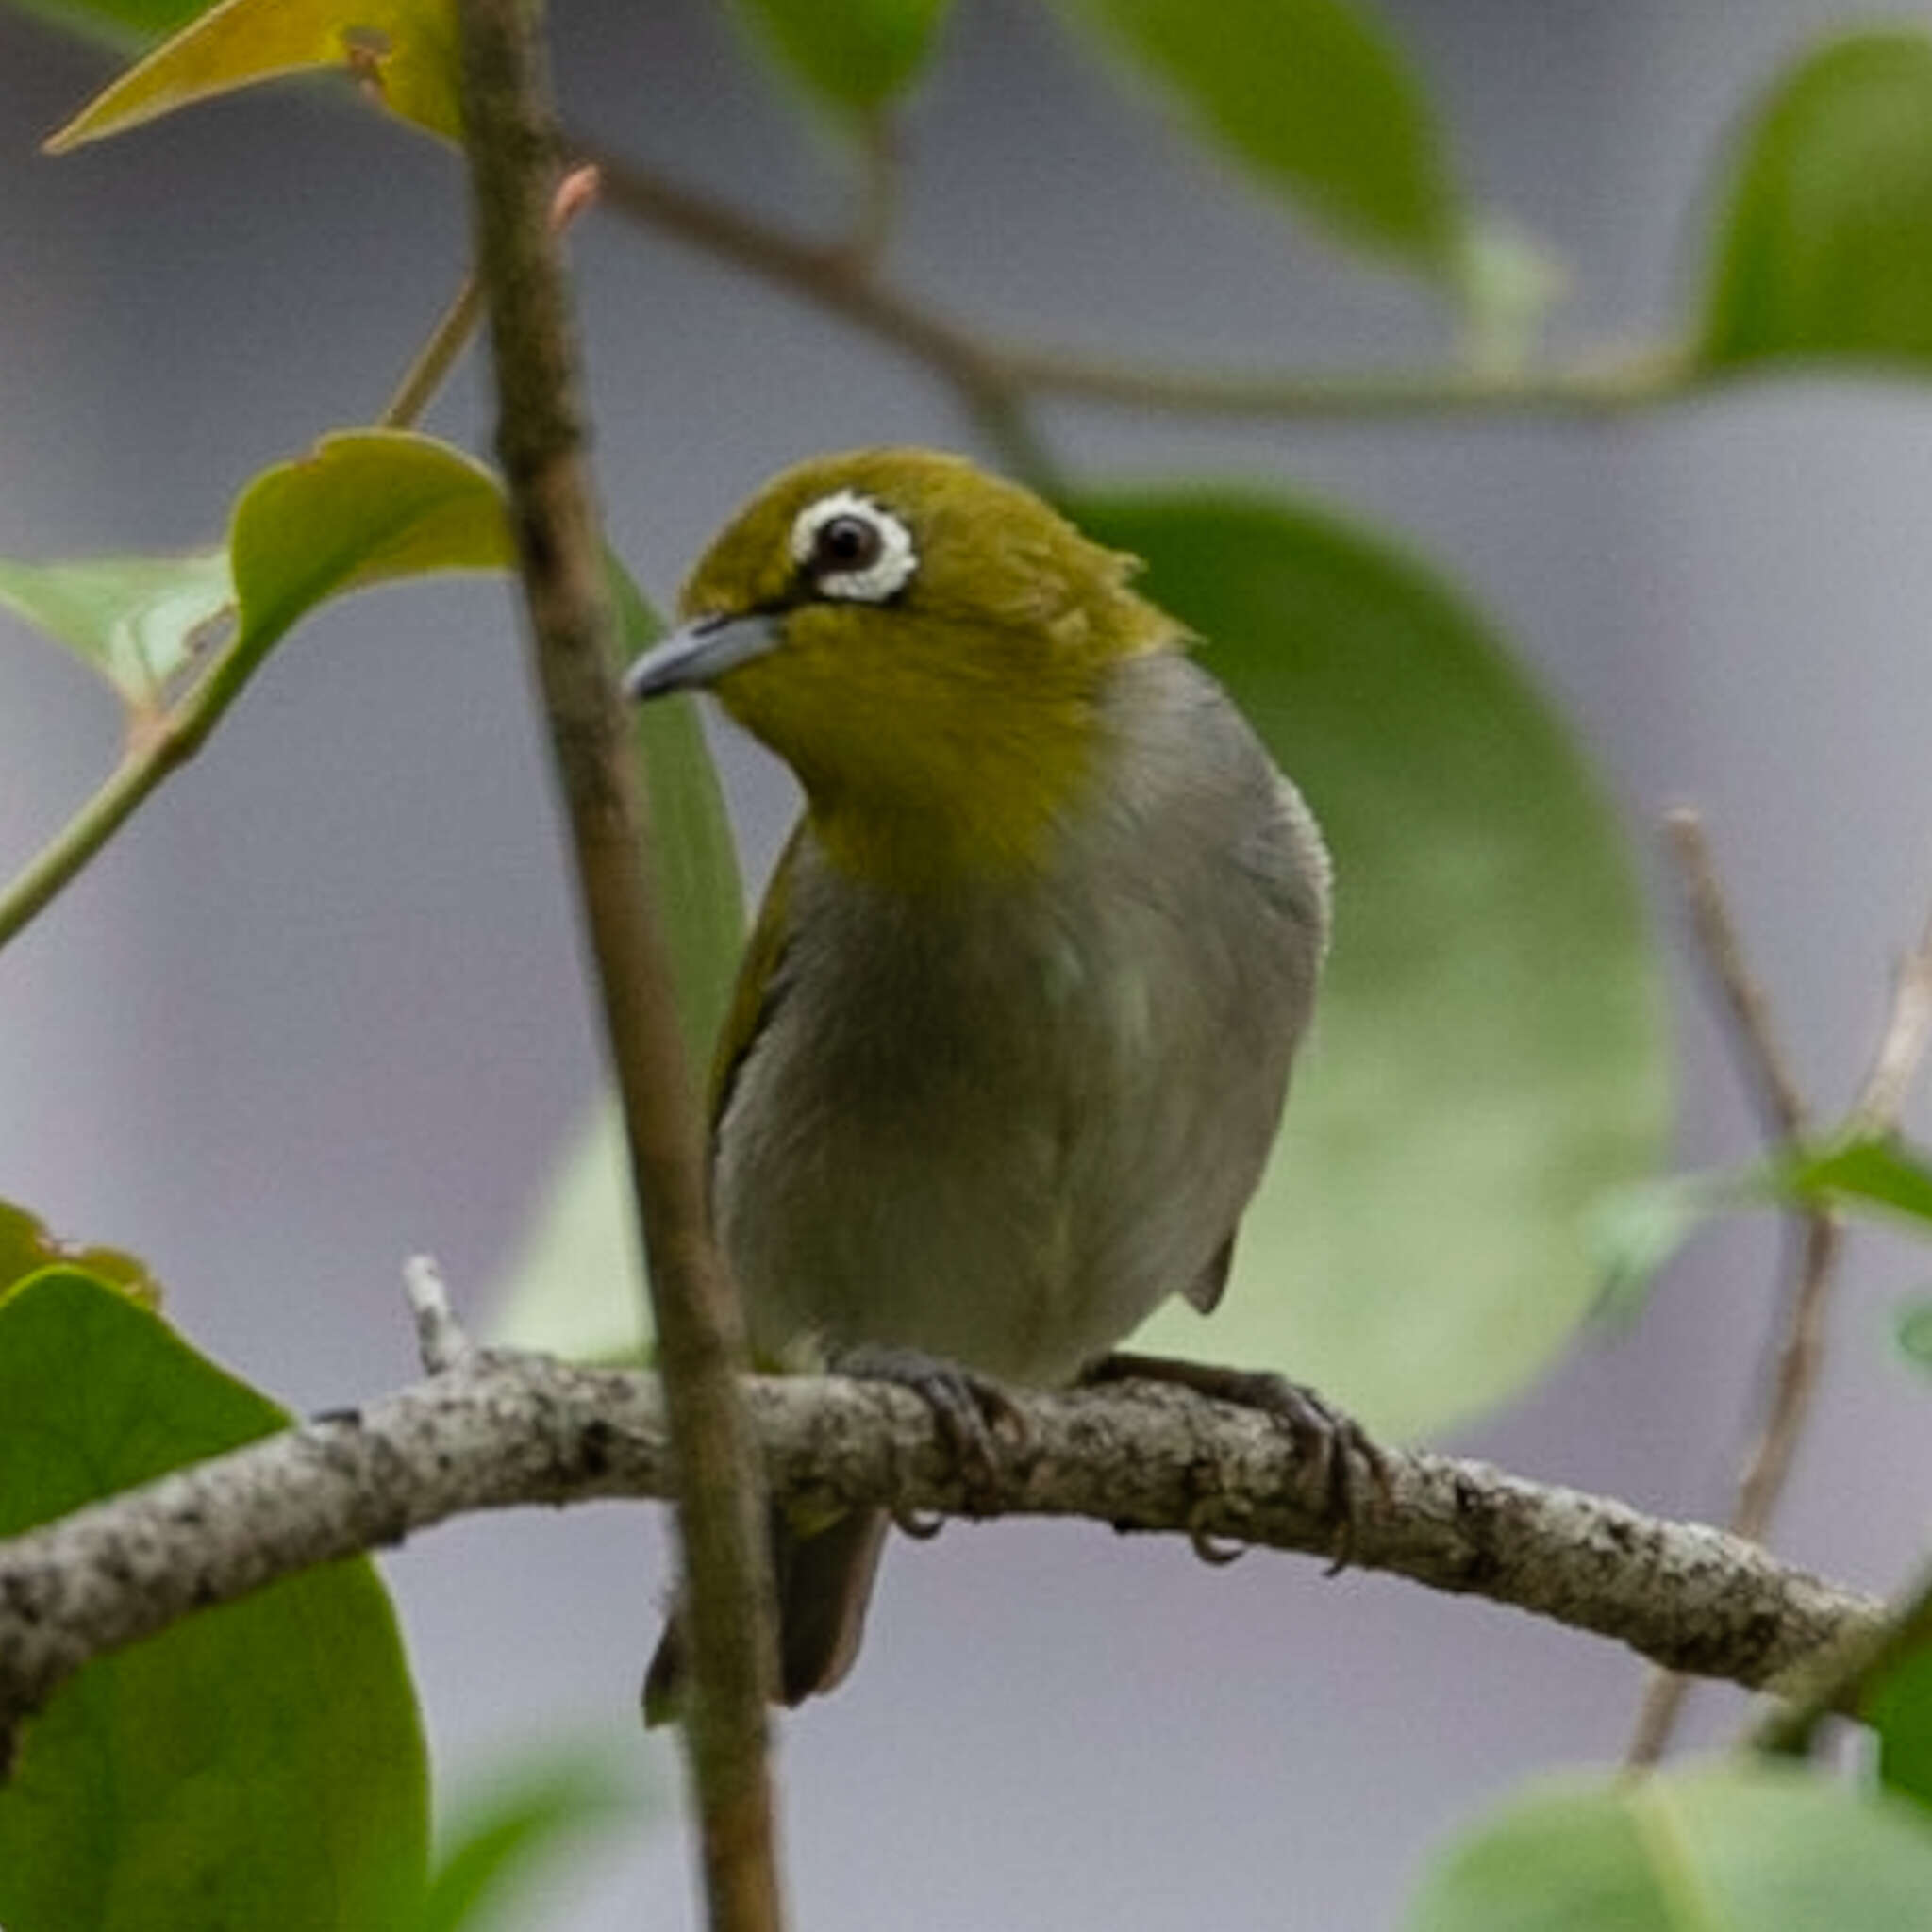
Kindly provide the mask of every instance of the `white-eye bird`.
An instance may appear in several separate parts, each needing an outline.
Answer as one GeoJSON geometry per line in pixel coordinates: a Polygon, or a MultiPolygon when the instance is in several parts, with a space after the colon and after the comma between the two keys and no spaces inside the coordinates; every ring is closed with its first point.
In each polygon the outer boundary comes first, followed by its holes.
{"type": "MultiPolygon", "coordinates": [[[[711,1183],[718,1239],[744,1300],[755,1355],[766,1365],[888,1375],[921,1388],[964,1451],[999,1409],[997,1381],[1053,1388],[1109,1367],[1108,1352],[1172,1293],[1211,1311],[1223,1291],[1236,1227],[1274,1141],[1328,936],[1330,866],[1313,817],[1219,686],[1184,656],[1182,628],[1129,587],[1136,561],[1094,544],[1035,495],[949,455],[879,448],[808,460],[774,478],[713,541],[682,591],[682,627],[635,662],[625,683],[633,697],[704,687],[797,774],[806,808],[761,906],[715,1064],[711,1183]]],[[[867,1511],[806,1523],[774,1509],[783,1698],[790,1704],[837,1684],[854,1657],[887,1520],[867,1511]]],[[[1349,1451],[1373,1455],[1356,1430],[1294,1384],[1228,1374],[1218,1392],[1255,1394],[1324,1439],[1345,1507],[1349,1451]]],[[[675,1616],[653,1666],[646,1706],[658,1717],[674,1708],[680,1657],[675,1616]]]]}

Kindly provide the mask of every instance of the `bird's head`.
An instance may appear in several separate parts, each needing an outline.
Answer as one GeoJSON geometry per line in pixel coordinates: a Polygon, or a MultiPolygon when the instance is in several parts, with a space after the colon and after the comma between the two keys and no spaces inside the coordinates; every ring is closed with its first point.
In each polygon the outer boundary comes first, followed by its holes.
{"type": "Polygon", "coordinates": [[[733,717],[793,767],[826,851],[849,870],[908,885],[1028,871],[1041,858],[1056,818],[1074,807],[1102,750],[1099,698],[1110,669],[1122,659],[1176,644],[1179,627],[1127,587],[1134,560],[1092,543],[1032,492],[984,474],[961,458],[913,449],[882,449],[814,458],[778,475],[713,540],[679,599],[683,626],[634,663],[625,683],[632,697],[708,687],[733,717]]]}

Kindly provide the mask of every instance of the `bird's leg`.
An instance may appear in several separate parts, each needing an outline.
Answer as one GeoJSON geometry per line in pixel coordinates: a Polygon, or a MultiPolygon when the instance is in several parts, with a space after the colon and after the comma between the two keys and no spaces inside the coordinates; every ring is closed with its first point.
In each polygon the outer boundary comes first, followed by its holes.
{"type": "Polygon", "coordinates": [[[1086,1386],[1138,1379],[1180,1386],[1206,1396],[1257,1410],[1275,1420],[1289,1432],[1298,1454],[1325,1474],[1328,1516],[1335,1529],[1335,1557],[1330,1572],[1345,1567],[1353,1552],[1363,1506],[1357,1474],[1357,1462],[1366,1469],[1376,1491],[1387,1494],[1389,1482],[1387,1456],[1357,1422],[1312,1389],[1270,1371],[1251,1371],[1185,1360],[1116,1351],[1090,1366],[1079,1379],[1086,1386]]]}
{"type": "Polygon", "coordinates": [[[889,1382],[909,1390],[926,1403],[968,1488],[991,1493],[999,1488],[1005,1457],[996,1433],[1003,1429],[1023,1448],[1028,1434],[1025,1419],[1009,1395],[996,1382],[948,1360],[906,1348],[863,1343],[838,1353],[827,1365],[836,1373],[860,1379],[889,1382]]]}

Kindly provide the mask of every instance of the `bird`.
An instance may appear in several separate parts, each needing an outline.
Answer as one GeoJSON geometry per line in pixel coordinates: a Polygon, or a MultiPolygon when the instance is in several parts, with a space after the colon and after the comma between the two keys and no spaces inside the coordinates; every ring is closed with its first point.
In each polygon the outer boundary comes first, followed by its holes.
{"type": "MultiPolygon", "coordinates": [[[[796,774],[804,803],[750,935],[713,1065],[708,1182],[714,1224],[759,1366],[900,1380],[924,1394],[961,1456],[985,1464],[1013,1407],[1003,1391],[1145,1373],[1269,1407],[1328,1457],[1338,1510],[1348,1514],[1351,1455],[1379,1467],[1370,1440],[1317,1394],[1280,1377],[1119,1354],[1118,1345],[1170,1295],[1209,1313],[1223,1296],[1238,1225],[1274,1143],[1329,938],[1332,867],[1313,813],[1222,688],[1191,658],[1187,630],[1132,587],[1138,560],[1092,541],[1038,494],[948,453],[888,446],[814,457],[773,477],[713,539],[682,588],[678,627],[634,661],[625,680],[632,700],[703,689],[796,774]]],[[[837,1686],[854,1662],[890,1518],[874,1509],[809,1518],[774,1507],[779,1698],[789,1706],[837,1686]]],[[[647,1717],[676,1714],[684,1667],[675,1605],[646,1680],[647,1717]]]]}

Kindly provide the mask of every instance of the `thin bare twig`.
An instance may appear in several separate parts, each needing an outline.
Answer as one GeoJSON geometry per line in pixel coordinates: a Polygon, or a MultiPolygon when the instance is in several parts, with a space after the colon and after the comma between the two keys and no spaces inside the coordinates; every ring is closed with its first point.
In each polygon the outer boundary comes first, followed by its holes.
{"type": "MultiPolygon", "coordinates": [[[[481,325],[484,313],[483,292],[475,273],[465,274],[457,291],[407,371],[377,422],[384,428],[412,428],[418,424],[481,325]]],[[[559,235],[594,202],[599,180],[593,168],[582,167],[566,174],[552,201],[551,221],[559,235]]]]}
{"type": "MultiPolygon", "coordinates": [[[[1828,1208],[1811,1208],[1797,1214],[1798,1257],[1780,1325],[1762,1423],[1745,1462],[1728,1528],[1739,1536],[1761,1542],[1785,1487],[1810,1407],[1825,1348],[1824,1324],[1843,1228],[1828,1208]]],[[[1686,808],[1671,814],[1666,825],[1686,883],[1701,950],[1724,996],[1741,1069],[1758,1095],[1773,1149],[1790,1145],[1808,1130],[1808,1111],[1775,1039],[1763,991],[1748,969],[1743,947],[1725,905],[1701,821],[1686,808]]],[[[1849,1124],[1861,1132],[1884,1132],[1895,1127],[1932,1038],[1932,918],[1928,918],[1916,944],[1899,966],[1885,1025],[1853,1108],[1849,1124]]],[[[1625,1760],[1633,1769],[1657,1762],[1667,1745],[1690,1685],[1684,1676],[1659,1672],[1648,1687],[1625,1760]]]]}
{"type": "Polygon", "coordinates": [[[1729,1036],[1740,1073],[1762,1111],[1766,1140],[1775,1142],[1799,1138],[1806,1129],[1807,1105],[1774,1032],[1764,990],[1749,967],[1743,942],[1726,904],[1701,816],[1693,808],[1682,806],[1666,814],[1663,829],[1680,874],[1700,956],[1730,1022],[1729,1036]]]}
{"type": "Polygon", "coordinates": [[[678,1527],[691,1687],[683,1729],[698,1813],[708,1921],[714,1932],[775,1932],[782,1921],[766,1706],[774,1676],[772,1586],[759,1469],[737,1376],[748,1358],[741,1313],[709,1231],[701,1129],[675,1008],[669,947],[653,890],[629,728],[618,689],[615,626],[584,443],[571,322],[550,199],[557,146],[538,8],[525,0],[461,0],[463,98],[476,222],[476,265],[489,299],[499,403],[498,448],[508,485],[540,690],[568,816],[581,905],[625,1121],[649,1270],[658,1356],[678,1474],[678,1527]]]}
{"type": "Polygon", "coordinates": [[[426,1374],[433,1375],[459,1368],[473,1356],[475,1346],[453,1311],[439,1266],[431,1256],[411,1257],[404,1266],[405,1291],[416,1326],[420,1357],[426,1374]]]}
{"type": "Polygon", "coordinates": [[[1897,968],[1889,1013],[1877,1050],[1852,1108],[1853,1127],[1874,1134],[1897,1128],[1932,1040],[1932,915],[1928,917],[1917,941],[1897,968]]]}
{"type": "MultiPolygon", "coordinates": [[[[1760,1424],[1744,1461],[1727,1527],[1736,1535],[1761,1542],[1782,1494],[1810,1407],[1824,1356],[1825,1314],[1842,1233],[1831,1210],[1811,1207],[1793,1217],[1798,1249],[1781,1315],[1774,1327],[1774,1354],[1760,1424]]],[[[1768,1141],[1775,1148],[1792,1144],[1807,1131],[1807,1108],[1777,1039],[1762,988],[1751,971],[1743,943],[1725,901],[1702,820],[1685,807],[1667,815],[1666,833],[1682,876],[1699,950],[1729,1018],[1729,1035],[1740,1074],[1757,1100],[1768,1141]]],[[[1660,1761],[1680,1716],[1690,1680],[1682,1674],[1659,1670],[1647,1685],[1624,1761],[1639,1771],[1660,1761]]]]}

